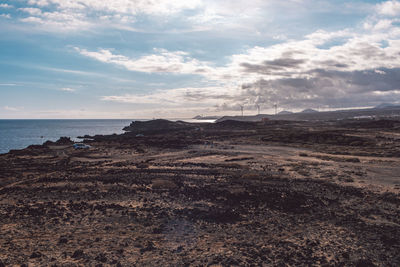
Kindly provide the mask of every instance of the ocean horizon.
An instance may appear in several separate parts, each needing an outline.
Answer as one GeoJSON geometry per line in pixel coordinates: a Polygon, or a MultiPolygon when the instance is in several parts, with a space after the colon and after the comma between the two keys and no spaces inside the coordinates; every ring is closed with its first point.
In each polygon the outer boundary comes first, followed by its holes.
{"type": "MultiPolygon", "coordinates": [[[[61,137],[69,137],[75,141],[82,141],[77,136],[92,135],[99,135],[120,134],[124,133],[123,128],[128,125],[133,121],[146,121],[150,119],[0,119],[0,154],[8,153],[10,150],[19,149],[23,149],[31,145],[40,145],[47,141],[56,141],[61,137]]],[[[195,122],[200,123],[215,122],[215,120],[178,119],[168,119],[174,121],[180,120],[188,122],[195,122]]]]}
{"type": "Polygon", "coordinates": [[[55,141],[62,137],[69,137],[75,141],[79,141],[78,136],[89,135],[93,135],[120,134],[124,132],[123,128],[128,125],[133,121],[138,120],[145,121],[141,119],[0,119],[0,154],[7,153],[11,150],[16,149],[23,149],[30,145],[39,145],[49,140],[51,141],[55,141]]]}

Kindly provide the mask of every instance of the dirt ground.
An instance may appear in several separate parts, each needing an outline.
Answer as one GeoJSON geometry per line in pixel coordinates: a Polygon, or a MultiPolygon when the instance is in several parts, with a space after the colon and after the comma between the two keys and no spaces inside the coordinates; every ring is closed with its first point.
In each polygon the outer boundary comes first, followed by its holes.
{"type": "Polygon", "coordinates": [[[215,124],[194,124],[153,121],[130,125],[126,135],[85,137],[92,148],[85,150],[74,150],[69,140],[64,138],[55,143],[50,142],[0,156],[0,266],[263,266],[400,266],[400,121],[283,122],[247,123],[227,121],[215,124]]]}

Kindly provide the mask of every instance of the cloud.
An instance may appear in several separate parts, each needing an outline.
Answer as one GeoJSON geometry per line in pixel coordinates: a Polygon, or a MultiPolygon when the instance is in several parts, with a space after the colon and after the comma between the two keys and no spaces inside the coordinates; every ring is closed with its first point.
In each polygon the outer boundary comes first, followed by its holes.
{"type": "MultiPolygon", "coordinates": [[[[57,32],[72,32],[92,29],[113,28],[136,31],[150,30],[167,31],[204,31],[209,30],[218,31],[235,30],[234,34],[237,35],[239,30],[244,35],[259,35],[268,33],[280,40],[287,39],[283,33],[270,27],[265,31],[259,31],[260,25],[268,26],[283,10],[286,15],[280,18],[285,20],[294,18],[314,12],[324,12],[341,11],[341,7],[329,4],[325,1],[307,0],[289,0],[285,1],[273,0],[254,0],[250,1],[244,0],[236,0],[232,1],[220,0],[122,0],[105,1],[85,0],[20,0],[22,8],[35,8],[40,9],[42,13],[29,16],[23,15],[21,21],[36,26],[39,30],[57,32]],[[148,19],[151,23],[141,24],[143,18],[148,19]],[[64,17],[62,20],[58,19],[61,13],[64,17]],[[138,26],[135,21],[139,21],[138,26]]],[[[351,8],[351,4],[347,4],[346,9],[351,8]]],[[[359,3],[358,10],[362,9],[359,3]]]]}
{"type": "Polygon", "coordinates": [[[92,26],[92,22],[86,19],[84,14],[65,11],[42,12],[41,9],[35,8],[20,8],[20,10],[24,12],[29,13],[30,17],[24,17],[19,20],[22,22],[29,23],[41,27],[42,30],[52,32],[69,31],[73,31],[79,29],[88,29],[92,26]]]}
{"type": "Polygon", "coordinates": [[[290,40],[286,42],[266,47],[255,47],[247,49],[244,53],[231,55],[230,62],[224,66],[215,67],[212,63],[199,60],[190,56],[186,51],[169,51],[162,49],[154,49],[155,53],[136,58],[131,58],[118,54],[114,54],[111,50],[103,49],[96,51],[89,51],[85,49],[75,48],[81,55],[103,62],[123,67],[127,70],[150,73],[162,73],[193,74],[200,75],[208,79],[231,85],[236,84],[253,82],[260,79],[271,80],[290,78],[312,78],[314,69],[322,69],[331,71],[350,72],[384,68],[391,69],[400,67],[398,56],[400,52],[400,31],[396,33],[397,26],[389,25],[385,32],[360,34],[348,30],[333,32],[317,31],[308,35],[302,40],[290,40]],[[331,45],[330,42],[340,40],[338,44],[331,45]],[[382,41],[387,41],[387,45],[382,45],[382,41]]]}
{"type": "Polygon", "coordinates": [[[190,57],[188,53],[180,51],[175,51],[171,52],[163,49],[155,49],[156,54],[147,55],[136,59],[132,59],[122,55],[113,54],[110,50],[102,49],[96,52],[88,51],[85,49],[76,48],[74,49],[82,55],[97,60],[101,62],[114,64],[128,69],[126,70],[150,73],[166,73],[189,74],[203,74],[212,70],[209,66],[209,63],[200,61],[190,57]]]}
{"type": "Polygon", "coordinates": [[[185,88],[179,88],[167,90],[159,90],[153,93],[140,95],[128,94],[120,96],[103,96],[101,99],[105,101],[110,101],[122,103],[147,104],[161,104],[165,106],[186,106],[189,104],[192,106],[209,106],[216,105],[222,101],[220,100],[232,98],[232,91],[227,88],[219,87],[202,87],[198,88],[190,87],[185,88]]]}
{"type": "Polygon", "coordinates": [[[400,2],[398,1],[387,1],[377,5],[377,10],[379,14],[384,15],[392,16],[396,16],[400,15],[400,2]]]}
{"type": "Polygon", "coordinates": [[[37,8],[19,8],[18,10],[28,13],[31,15],[35,15],[37,16],[42,14],[42,13],[41,9],[37,8]]]}
{"type": "Polygon", "coordinates": [[[386,74],[386,72],[381,70],[374,70],[376,74],[377,73],[382,75],[386,74]]]}
{"type": "Polygon", "coordinates": [[[11,19],[11,15],[9,14],[0,14],[0,18],[1,17],[8,19],[11,19]]]}
{"type": "Polygon", "coordinates": [[[201,0],[170,1],[166,0],[120,0],[106,1],[80,0],[75,1],[69,0],[26,0],[21,2],[25,6],[18,9],[19,11],[30,14],[27,16],[22,16],[20,21],[38,26],[41,30],[54,32],[77,31],[87,30],[96,27],[112,27],[128,29],[136,21],[136,17],[141,15],[158,16],[167,16],[187,10],[192,10],[198,7],[202,4],[201,0]]]}
{"type": "MultiPolygon", "coordinates": [[[[239,46],[233,55],[224,57],[210,53],[207,57],[224,61],[224,66],[201,60],[188,51],[181,51],[158,49],[146,54],[134,57],[114,49],[99,49],[75,47],[75,51],[84,57],[131,71],[137,72],[162,74],[169,78],[168,74],[179,75],[196,75],[195,79],[201,78],[202,84],[210,83],[209,87],[201,87],[191,86],[153,92],[145,94],[124,94],[110,93],[100,97],[104,101],[153,105],[163,105],[171,108],[184,108],[185,105],[206,107],[212,106],[220,110],[236,110],[239,105],[253,106],[257,103],[267,106],[277,102],[288,107],[307,107],[321,105],[329,107],[371,105],[397,95],[399,89],[400,49],[400,34],[398,1],[389,1],[378,4],[369,4],[369,14],[364,21],[357,21],[359,26],[334,31],[316,30],[302,37],[296,37],[290,32],[276,30],[270,25],[278,17],[301,17],[316,12],[325,12],[334,6],[327,1],[302,0],[292,1],[261,0],[247,1],[243,0],[227,1],[195,0],[184,1],[128,0],[103,1],[85,0],[29,0],[17,10],[22,22],[32,24],[43,30],[59,32],[90,29],[96,27],[114,27],[120,29],[144,30],[139,24],[150,21],[151,27],[157,22],[169,30],[181,22],[187,22],[187,29],[215,30],[221,32],[228,32],[238,39],[242,36],[241,30],[250,34],[259,34],[259,41],[250,40],[248,43],[259,45],[239,46]],[[276,10],[288,12],[284,16],[276,10]],[[265,37],[266,28],[271,32],[265,37]],[[316,6],[312,11],[307,9],[311,6],[316,6]],[[175,24],[167,24],[171,19],[175,24]],[[225,29],[236,29],[229,32],[225,29]]],[[[346,3],[353,12],[361,4],[362,11],[353,16],[359,16],[368,10],[362,3],[346,3]]],[[[73,74],[85,74],[80,71],[64,70],[73,74]]],[[[338,11],[333,14],[345,14],[348,10],[338,11]]],[[[200,37],[210,37],[204,31],[200,37]]],[[[63,88],[70,92],[73,88],[63,88]]]]}
{"type": "Polygon", "coordinates": [[[13,8],[13,6],[6,3],[1,3],[0,6],[0,8],[9,9],[13,8]]]}
{"type": "Polygon", "coordinates": [[[62,88],[60,88],[61,91],[70,92],[75,92],[76,90],[77,89],[66,87],[62,88]]]}
{"type": "Polygon", "coordinates": [[[193,9],[197,7],[201,4],[201,0],[180,0],[176,1],[160,0],[115,0],[110,2],[87,0],[72,1],[58,0],[29,0],[28,3],[32,5],[45,6],[55,5],[59,9],[67,9],[80,10],[89,9],[97,11],[105,12],[133,14],[141,13],[152,14],[169,14],[178,12],[185,9],[193,9]]]}
{"type": "Polygon", "coordinates": [[[235,110],[238,104],[244,104],[252,106],[257,102],[272,107],[274,102],[289,108],[300,107],[304,108],[321,106],[338,108],[366,106],[365,104],[375,105],[381,102],[393,102],[390,98],[400,87],[400,62],[396,59],[400,53],[399,39],[400,35],[396,26],[390,25],[383,30],[377,33],[370,32],[363,34],[351,31],[329,32],[318,31],[309,35],[303,40],[291,41],[268,47],[255,47],[248,50],[244,53],[232,56],[231,73],[247,74],[249,82],[242,84],[243,91],[233,100],[227,101],[217,108],[235,110]],[[341,42],[329,45],[333,40],[337,40],[338,36],[341,42]],[[384,40],[387,44],[383,45],[384,40]]]}
{"type": "Polygon", "coordinates": [[[37,30],[57,33],[89,31],[94,29],[102,30],[111,28],[132,31],[184,32],[197,31],[215,31],[234,36],[241,35],[263,36],[268,35],[276,40],[286,40],[286,32],[282,32],[280,25],[273,24],[274,20],[281,20],[285,22],[312,14],[312,13],[341,12],[352,10],[359,12],[364,9],[365,3],[356,2],[358,4],[340,3],[333,5],[329,1],[303,0],[289,0],[285,1],[273,0],[236,0],[232,1],[220,0],[120,0],[106,1],[84,0],[20,0],[21,12],[25,9],[34,8],[42,11],[35,14],[20,14],[20,21],[35,26],[37,30]],[[285,16],[279,16],[282,12],[285,12],[285,16]],[[226,30],[235,30],[227,34],[226,30]],[[149,22],[144,26],[143,21],[149,22]]]}
{"type": "Polygon", "coordinates": [[[0,83],[0,86],[15,86],[18,84],[12,83],[0,83]]]}
{"type": "Polygon", "coordinates": [[[9,111],[18,111],[21,109],[19,108],[7,106],[4,106],[3,109],[9,111]]]}
{"type": "Polygon", "coordinates": [[[194,59],[184,52],[171,52],[165,51],[158,54],[144,56],[138,59],[130,59],[122,55],[115,55],[108,50],[93,52],[77,49],[80,53],[103,62],[116,64],[132,71],[153,72],[169,72],[201,75],[207,80],[218,81],[219,87],[174,89],[143,95],[104,96],[102,100],[129,103],[155,103],[173,105],[196,103],[203,105],[212,105],[218,110],[237,110],[239,104],[254,108],[256,103],[271,107],[275,103],[288,108],[303,108],[316,107],[335,108],[358,107],[369,105],[373,106],[382,102],[392,102],[400,87],[400,32],[399,27],[392,23],[384,23],[377,21],[376,26],[362,33],[349,29],[331,32],[319,30],[299,40],[288,40],[279,44],[263,47],[256,46],[248,49],[242,53],[232,55],[225,66],[216,67],[211,64],[194,59]],[[175,59],[175,64],[171,64],[169,58],[175,59]],[[205,72],[198,72],[200,67],[205,72]]]}
{"type": "Polygon", "coordinates": [[[382,96],[386,96],[391,95],[389,96],[394,96],[398,97],[399,94],[400,96],[400,90],[390,90],[388,91],[373,91],[372,93],[376,95],[382,96]]]}
{"type": "Polygon", "coordinates": [[[298,107],[304,108],[321,106],[334,108],[349,107],[359,107],[368,104],[372,105],[387,101],[391,102],[394,100],[387,97],[400,89],[400,68],[392,69],[364,71],[354,71],[348,72],[328,70],[316,70],[310,71],[310,77],[296,78],[285,78],[273,80],[260,80],[243,86],[243,91],[231,105],[239,102],[251,105],[255,103],[262,103],[270,107],[274,103],[278,103],[282,106],[291,108],[298,107]]]}
{"type": "Polygon", "coordinates": [[[65,73],[77,75],[88,76],[103,76],[102,74],[93,72],[84,71],[78,70],[66,69],[50,67],[46,67],[35,65],[33,66],[28,66],[31,67],[43,70],[48,71],[56,72],[65,73]]]}
{"type": "Polygon", "coordinates": [[[379,20],[373,27],[373,30],[377,31],[382,30],[384,30],[391,27],[393,22],[395,21],[393,20],[385,19],[381,19],[383,20],[379,20]]]}
{"type": "Polygon", "coordinates": [[[308,39],[301,41],[295,41],[264,48],[260,47],[256,47],[248,50],[246,54],[234,55],[232,65],[241,67],[241,71],[246,73],[263,75],[265,79],[272,79],[286,77],[296,77],[309,76],[311,71],[315,69],[321,69],[339,71],[354,71],[384,68],[396,68],[400,67],[400,63],[397,59],[400,52],[399,41],[390,39],[388,47],[382,47],[381,42],[386,39],[385,36],[373,36],[365,35],[361,36],[356,34],[344,40],[344,44],[340,45],[336,45],[328,48],[321,48],[326,42],[321,43],[317,42],[313,39],[308,39]]]}

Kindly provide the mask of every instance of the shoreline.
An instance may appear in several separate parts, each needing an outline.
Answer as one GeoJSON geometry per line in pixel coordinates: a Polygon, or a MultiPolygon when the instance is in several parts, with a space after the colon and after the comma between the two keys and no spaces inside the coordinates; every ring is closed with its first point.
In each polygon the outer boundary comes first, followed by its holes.
{"type": "MultiPolygon", "coordinates": [[[[89,129],[88,132],[84,132],[85,130],[80,131],[79,133],[75,133],[74,136],[70,135],[65,135],[64,133],[60,132],[58,136],[48,136],[42,137],[43,133],[38,132],[37,136],[29,136],[30,139],[35,140],[33,143],[26,143],[22,147],[16,140],[16,145],[9,148],[7,152],[3,152],[1,145],[1,138],[0,141],[0,155],[8,153],[11,150],[19,150],[24,149],[31,145],[40,145],[48,141],[56,141],[62,137],[69,137],[77,142],[79,142],[83,139],[78,136],[91,135],[96,135],[94,134],[102,135],[107,134],[107,128],[104,129],[97,132],[89,129]]],[[[133,120],[129,119],[17,119],[19,120],[12,119],[6,120],[4,119],[0,119],[0,123],[2,121],[14,122],[12,121],[25,122],[23,121],[37,122],[99,122],[106,121],[111,122],[115,122],[122,121],[120,127],[110,126],[111,131],[117,131],[117,134],[121,134],[125,132],[121,129],[126,126],[133,121],[150,121],[146,119],[137,119],[133,120]]],[[[206,120],[184,119],[179,119],[187,122],[196,123],[210,123],[216,120],[206,120]]],[[[17,133],[15,134],[20,134],[19,138],[27,138],[23,132],[17,133]]],[[[4,129],[5,132],[2,133],[6,136],[1,137],[3,138],[7,138],[7,129],[4,129]]],[[[63,127],[54,128],[60,131],[63,131],[63,127]]],[[[27,126],[26,131],[31,130],[27,126]]],[[[76,131],[78,131],[80,127],[76,127],[76,131]]],[[[171,120],[176,122],[178,120],[171,120]]],[[[2,130],[1,125],[0,126],[0,130],[2,130]]],[[[108,134],[112,134],[110,131],[108,134]]]]}

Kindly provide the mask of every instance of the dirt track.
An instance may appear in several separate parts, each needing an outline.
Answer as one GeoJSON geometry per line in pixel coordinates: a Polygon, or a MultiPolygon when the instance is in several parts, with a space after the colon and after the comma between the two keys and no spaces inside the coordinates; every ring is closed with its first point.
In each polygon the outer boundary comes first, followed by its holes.
{"type": "Polygon", "coordinates": [[[0,260],[5,265],[21,264],[69,266],[106,265],[129,266],[329,266],[400,266],[400,218],[399,139],[394,138],[400,131],[395,127],[377,129],[320,123],[245,124],[224,122],[220,125],[176,125],[154,131],[146,125],[124,136],[95,137],[89,152],[72,150],[67,140],[34,147],[0,156],[0,260]],[[145,137],[136,137],[137,132],[144,133],[145,137]]]}

